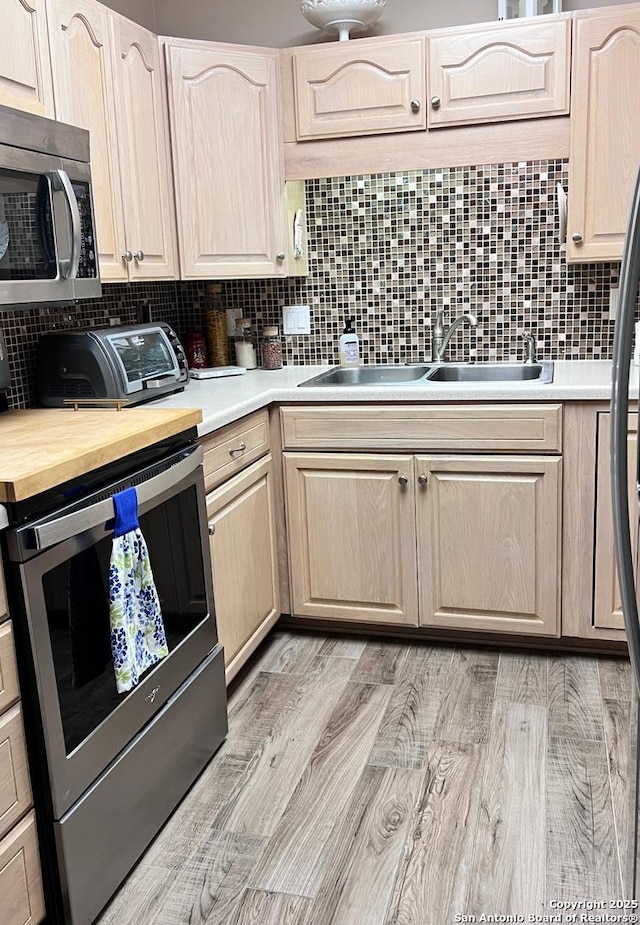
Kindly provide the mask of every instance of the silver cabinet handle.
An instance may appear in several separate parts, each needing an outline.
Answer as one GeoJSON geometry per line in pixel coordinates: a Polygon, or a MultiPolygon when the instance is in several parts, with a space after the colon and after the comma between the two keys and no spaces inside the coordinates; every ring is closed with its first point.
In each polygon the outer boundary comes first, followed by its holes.
{"type": "Polygon", "coordinates": [[[579,245],[583,243],[583,238],[582,234],[576,232],[572,235],[572,239],[575,244],[579,245]]]}
{"type": "Polygon", "coordinates": [[[410,103],[410,107],[412,111],[416,113],[420,111],[421,105],[421,104],[420,100],[416,99],[412,99],[410,103]]]}
{"type": "Polygon", "coordinates": [[[284,252],[278,252],[276,256],[278,262],[282,262],[284,261],[286,256],[284,252]]]}
{"type": "Polygon", "coordinates": [[[122,258],[125,262],[131,262],[133,259],[133,255],[132,251],[128,250],[127,250],[121,254],[122,258]]]}
{"type": "Polygon", "coordinates": [[[233,456],[236,454],[240,454],[245,452],[247,448],[246,444],[243,440],[238,447],[229,449],[229,455],[233,456]]]}
{"type": "Polygon", "coordinates": [[[422,487],[426,487],[428,483],[428,476],[425,474],[421,474],[418,478],[418,482],[422,487]]]}
{"type": "Polygon", "coordinates": [[[431,104],[433,109],[439,109],[441,105],[441,98],[438,96],[433,96],[431,99],[431,104]]]}
{"type": "Polygon", "coordinates": [[[402,474],[398,476],[398,481],[401,487],[406,487],[407,485],[409,480],[407,476],[403,474],[402,474]]]}
{"type": "Polygon", "coordinates": [[[143,251],[142,250],[138,250],[133,255],[136,261],[141,262],[145,259],[145,255],[143,251]]]}
{"type": "Polygon", "coordinates": [[[208,534],[211,536],[215,535],[216,529],[215,523],[211,522],[208,525],[208,534]]]}

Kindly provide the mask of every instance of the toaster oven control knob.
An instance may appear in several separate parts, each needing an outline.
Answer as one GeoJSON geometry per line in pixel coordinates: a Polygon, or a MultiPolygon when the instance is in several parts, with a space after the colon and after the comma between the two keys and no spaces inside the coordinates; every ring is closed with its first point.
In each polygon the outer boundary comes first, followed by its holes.
{"type": "Polygon", "coordinates": [[[122,258],[125,262],[131,262],[133,259],[133,254],[130,250],[126,250],[122,255],[121,254],[122,258]]]}
{"type": "Polygon", "coordinates": [[[145,255],[143,251],[139,250],[133,254],[134,257],[136,261],[141,262],[145,259],[145,255]]]}

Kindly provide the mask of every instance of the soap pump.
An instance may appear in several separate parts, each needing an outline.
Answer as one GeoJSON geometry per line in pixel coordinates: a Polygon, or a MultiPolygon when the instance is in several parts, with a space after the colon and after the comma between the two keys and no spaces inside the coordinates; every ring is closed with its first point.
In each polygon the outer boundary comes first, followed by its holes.
{"type": "Polygon", "coordinates": [[[340,365],[344,367],[349,366],[358,366],[360,363],[360,352],[359,339],[353,328],[354,318],[345,318],[345,328],[339,342],[339,353],[340,365]]]}

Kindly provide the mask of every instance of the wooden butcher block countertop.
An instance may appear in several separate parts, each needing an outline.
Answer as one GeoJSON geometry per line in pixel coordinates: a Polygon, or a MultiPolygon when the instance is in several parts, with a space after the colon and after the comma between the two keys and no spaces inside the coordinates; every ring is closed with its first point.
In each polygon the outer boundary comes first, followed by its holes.
{"type": "Polygon", "coordinates": [[[132,408],[120,410],[92,410],[42,409],[10,411],[0,415],[0,501],[20,501],[172,436],[198,425],[203,418],[200,409],[165,409],[132,408]]]}

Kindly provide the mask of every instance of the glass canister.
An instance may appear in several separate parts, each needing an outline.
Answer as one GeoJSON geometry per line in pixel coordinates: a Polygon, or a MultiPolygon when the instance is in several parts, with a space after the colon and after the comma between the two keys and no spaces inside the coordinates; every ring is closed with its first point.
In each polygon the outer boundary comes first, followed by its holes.
{"type": "Polygon", "coordinates": [[[266,370],[274,370],[282,368],[283,363],[282,350],[282,344],[277,326],[268,326],[263,329],[263,335],[261,345],[261,350],[262,368],[266,370]]]}
{"type": "Polygon", "coordinates": [[[228,366],[230,362],[230,356],[224,300],[222,294],[222,283],[210,283],[205,286],[205,315],[206,335],[208,359],[211,366],[228,366]]]}
{"type": "Polygon", "coordinates": [[[237,365],[249,369],[253,369],[257,367],[257,354],[255,342],[250,320],[242,318],[236,320],[236,333],[234,337],[234,345],[237,365]]]}

